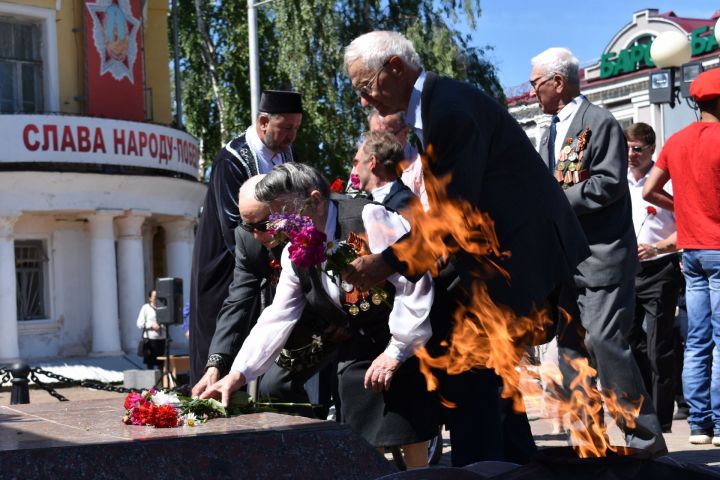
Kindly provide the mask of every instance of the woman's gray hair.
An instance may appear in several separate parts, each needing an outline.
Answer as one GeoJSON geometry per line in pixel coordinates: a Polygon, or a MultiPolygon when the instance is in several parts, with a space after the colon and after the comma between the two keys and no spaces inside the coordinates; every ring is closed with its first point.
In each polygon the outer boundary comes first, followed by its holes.
{"type": "Polygon", "coordinates": [[[305,199],[313,190],[319,191],[324,199],[329,198],[330,192],[329,183],[319,171],[312,167],[302,163],[290,162],[275,166],[255,187],[255,196],[259,202],[269,203],[283,196],[291,195],[305,199]]]}
{"type": "Polygon", "coordinates": [[[533,67],[542,69],[547,75],[555,73],[560,75],[566,78],[570,84],[579,85],[579,60],[574,56],[570,50],[560,47],[554,47],[546,50],[534,57],[531,61],[533,67]]]}
{"type": "Polygon", "coordinates": [[[349,66],[358,60],[362,61],[368,70],[376,70],[381,68],[385,61],[394,56],[400,57],[404,62],[417,68],[421,67],[420,59],[412,43],[400,33],[388,31],[374,31],[362,35],[356,38],[345,48],[343,67],[347,74],[349,66]]]}

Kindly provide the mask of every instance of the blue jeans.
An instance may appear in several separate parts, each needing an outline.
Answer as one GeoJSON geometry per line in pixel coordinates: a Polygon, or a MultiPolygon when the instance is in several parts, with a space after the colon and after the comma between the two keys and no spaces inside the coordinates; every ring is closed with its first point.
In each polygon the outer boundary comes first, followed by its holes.
{"type": "Polygon", "coordinates": [[[686,298],[688,322],[688,328],[684,359],[683,380],[684,394],[690,410],[688,420],[691,430],[714,430],[715,436],[720,436],[720,250],[686,250],[683,255],[684,271],[686,282],[686,298]]]}

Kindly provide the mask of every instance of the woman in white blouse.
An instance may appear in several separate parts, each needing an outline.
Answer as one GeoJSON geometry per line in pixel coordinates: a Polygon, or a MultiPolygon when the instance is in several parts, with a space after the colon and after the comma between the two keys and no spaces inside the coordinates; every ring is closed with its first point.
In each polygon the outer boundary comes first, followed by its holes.
{"type": "Polygon", "coordinates": [[[146,339],[147,345],[143,354],[143,360],[148,369],[158,368],[162,368],[162,362],[158,361],[157,357],[165,354],[166,331],[165,326],[157,323],[156,307],[157,293],[154,289],[148,293],[148,302],[142,306],[137,319],[137,327],[143,331],[142,338],[146,339]]]}

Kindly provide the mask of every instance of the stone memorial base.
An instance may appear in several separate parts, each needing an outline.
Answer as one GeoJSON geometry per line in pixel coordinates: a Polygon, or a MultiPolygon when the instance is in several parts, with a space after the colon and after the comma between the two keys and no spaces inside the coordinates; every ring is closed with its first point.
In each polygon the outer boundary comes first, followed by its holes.
{"type": "Polygon", "coordinates": [[[124,425],[121,421],[124,411],[121,399],[98,400],[5,406],[0,407],[0,479],[146,479],[150,480],[217,479],[374,479],[396,471],[394,467],[370,445],[347,427],[336,423],[271,413],[261,413],[212,420],[201,426],[158,429],[152,427],[124,425]]]}

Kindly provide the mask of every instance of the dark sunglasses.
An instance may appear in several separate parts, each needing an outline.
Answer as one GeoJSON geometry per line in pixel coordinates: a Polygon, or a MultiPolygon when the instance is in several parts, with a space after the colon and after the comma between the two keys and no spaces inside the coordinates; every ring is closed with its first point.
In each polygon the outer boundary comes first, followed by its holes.
{"type": "Polygon", "coordinates": [[[250,233],[254,233],[256,231],[262,233],[268,231],[268,219],[262,221],[254,223],[249,223],[241,222],[239,225],[242,229],[250,233]]]}
{"type": "Polygon", "coordinates": [[[634,146],[628,147],[635,153],[641,153],[649,148],[653,146],[653,144],[648,144],[650,145],[640,146],[634,146]]]}

